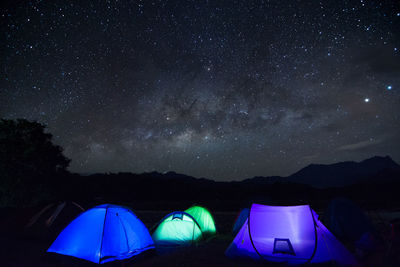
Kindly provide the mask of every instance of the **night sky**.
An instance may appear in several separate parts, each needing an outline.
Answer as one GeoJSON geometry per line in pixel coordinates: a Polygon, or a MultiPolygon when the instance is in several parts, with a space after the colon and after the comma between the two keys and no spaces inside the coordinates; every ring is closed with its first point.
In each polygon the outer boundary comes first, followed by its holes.
{"type": "Polygon", "coordinates": [[[133,172],[172,171],[219,180],[237,180],[259,175],[288,175],[311,163],[332,163],[348,160],[360,160],[376,155],[390,155],[395,161],[400,162],[400,4],[396,1],[220,1],[121,1],[9,1],[1,6],[0,21],[0,116],[8,119],[25,118],[46,124],[56,143],[63,147],[65,155],[72,159],[69,171],[84,173],[129,171],[133,172]]]}

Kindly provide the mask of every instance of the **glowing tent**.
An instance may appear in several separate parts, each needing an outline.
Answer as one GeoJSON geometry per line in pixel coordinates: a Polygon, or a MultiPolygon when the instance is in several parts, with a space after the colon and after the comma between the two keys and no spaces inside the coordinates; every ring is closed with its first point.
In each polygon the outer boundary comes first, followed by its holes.
{"type": "Polygon", "coordinates": [[[154,241],[158,247],[166,247],[187,246],[192,244],[201,239],[202,235],[201,227],[197,221],[189,214],[185,212],[181,212],[173,212],[165,216],[158,225],[156,229],[152,235],[154,241]]]}
{"type": "Polygon", "coordinates": [[[357,264],[355,259],[351,254],[327,229],[318,219],[318,215],[307,205],[297,206],[268,206],[257,204],[252,204],[248,218],[226,251],[226,255],[230,257],[246,257],[258,260],[264,260],[276,262],[286,262],[290,264],[318,263],[334,261],[340,264],[353,266],[357,264]]]}
{"type": "Polygon", "coordinates": [[[121,260],[129,258],[142,252],[149,249],[154,248],[154,244],[148,231],[144,225],[134,214],[129,208],[114,205],[104,204],[93,208],[83,213],[70,223],[59,235],[47,251],[76,257],[97,263],[103,263],[115,260],[121,260]]]}
{"type": "Polygon", "coordinates": [[[184,211],[189,214],[197,221],[200,226],[203,235],[213,235],[216,233],[216,229],[215,225],[214,220],[211,214],[206,208],[199,206],[194,206],[184,211]]]}

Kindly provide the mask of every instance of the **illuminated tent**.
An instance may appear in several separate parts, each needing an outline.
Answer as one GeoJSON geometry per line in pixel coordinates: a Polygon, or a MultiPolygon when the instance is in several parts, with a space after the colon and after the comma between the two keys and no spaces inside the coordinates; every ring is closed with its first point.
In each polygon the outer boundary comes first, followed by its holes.
{"type": "Polygon", "coordinates": [[[236,235],[239,231],[243,225],[246,221],[249,215],[250,210],[247,208],[245,208],[241,210],[236,220],[232,230],[233,235],[236,235]]]}
{"type": "Polygon", "coordinates": [[[353,266],[357,264],[355,259],[350,253],[329,231],[318,219],[318,215],[307,205],[297,206],[268,206],[257,204],[252,204],[248,218],[226,251],[226,255],[230,257],[245,257],[260,260],[264,260],[276,262],[286,262],[290,264],[318,263],[334,261],[340,264],[353,266]]]}
{"type": "Polygon", "coordinates": [[[197,221],[189,213],[183,212],[177,211],[179,212],[173,212],[165,216],[158,225],[156,229],[152,235],[153,240],[158,247],[165,247],[186,246],[190,245],[194,243],[202,238],[202,234],[201,227],[197,221]]]}
{"type": "Polygon", "coordinates": [[[144,225],[134,214],[130,209],[116,205],[104,204],[93,208],[83,213],[70,223],[59,235],[47,251],[76,257],[97,263],[103,263],[115,260],[121,260],[129,258],[142,252],[149,249],[154,248],[154,244],[148,231],[144,225]]]}
{"type": "Polygon", "coordinates": [[[211,214],[206,208],[199,206],[194,206],[184,211],[189,214],[197,221],[200,226],[203,235],[215,235],[216,233],[216,229],[215,225],[214,220],[211,214]]]}

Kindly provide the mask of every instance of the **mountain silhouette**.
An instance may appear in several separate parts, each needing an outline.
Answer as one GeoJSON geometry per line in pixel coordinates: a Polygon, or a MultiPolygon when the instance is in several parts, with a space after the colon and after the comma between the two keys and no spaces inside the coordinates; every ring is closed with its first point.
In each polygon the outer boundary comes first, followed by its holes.
{"type": "Polygon", "coordinates": [[[133,203],[136,208],[144,209],[179,210],[195,203],[221,210],[234,210],[238,207],[246,207],[253,202],[277,205],[296,205],[311,203],[315,206],[322,207],[331,199],[339,196],[362,200],[372,207],[383,205],[390,207],[400,204],[400,197],[398,190],[400,183],[400,166],[390,158],[391,157],[375,157],[359,162],[343,162],[332,164],[312,164],[287,177],[256,177],[240,181],[218,181],[202,178],[198,178],[174,172],[150,172],[138,174],[130,173],[117,173],[95,174],[84,176],[77,174],[72,174],[59,181],[59,186],[55,189],[63,199],[69,199],[83,203],[103,203],[107,202],[124,203],[133,203]]]}
{"type": "Polygon", "coordinates": [[[272,183],[277,182],[305,184],[320,188],[335,187],[339,187],[362,183],[389,182],[393,180],[396,175],[393,174],[400,172],[400,165],[395,162],[388,156],[382,157],[377,156],[358,162],[351,161],[332,164],[311,164],[306,167],[287,177],[253,177],[255,178],[244,180],[248,183],[272,183]]]}

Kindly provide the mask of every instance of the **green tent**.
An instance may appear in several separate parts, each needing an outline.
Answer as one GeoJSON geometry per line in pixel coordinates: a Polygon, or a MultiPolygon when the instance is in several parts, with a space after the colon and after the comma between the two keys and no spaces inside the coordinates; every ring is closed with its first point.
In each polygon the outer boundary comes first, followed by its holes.
{"type": "Polygon", "coordinates": [[[190,245],[195,242],[202,238],[202,233],[201,228],[197,221],[189,214],[185,212],[181,212],[177,211],[169,214],[164,217],[158,225],[155,231],[153,232],[152,237],[157,247],[185,246],[190,245]]]}
{"type": "Polygon", "coordinates": [[[197,221],[200,226],[203,235],[212,235],[216,234],[216,229],[215,225],[214,220],[211,214],[206,208],[199,206],[192,206],[192,207],[184,211],[189,214],[197,221]]]}

